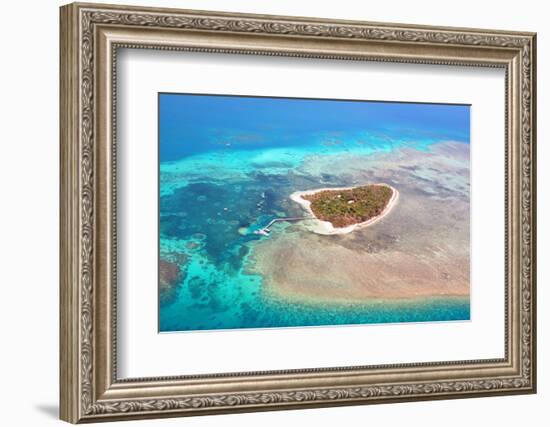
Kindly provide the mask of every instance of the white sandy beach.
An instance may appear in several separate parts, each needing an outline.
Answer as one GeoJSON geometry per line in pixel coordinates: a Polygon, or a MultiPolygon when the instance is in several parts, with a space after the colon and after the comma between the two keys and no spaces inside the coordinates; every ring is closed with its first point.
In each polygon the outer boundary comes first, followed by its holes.
{"type": "Polygon", "coordinates": [[[350,190],[357,187],[323,188],[312,190],[294,192],[290,195],[290,199],[299,204],[316,220],[310,222],[307,227],[312,231],[318,234],[324,235],[345,234],[351,233],[352,231],[372,225],[388,215],[396,204],[399,197],[399,192],[393,187],[386,184],[381,183],[371,185],[383,185],[390,188],[393,192],[392,197],[380,215],[373,217],[366,221],[345,227],[334,227],[331,222],[321,220],[316,218],[310,206],[312,203],[301,196],[311,195],[323,191],[339,191],[350,190]]]}

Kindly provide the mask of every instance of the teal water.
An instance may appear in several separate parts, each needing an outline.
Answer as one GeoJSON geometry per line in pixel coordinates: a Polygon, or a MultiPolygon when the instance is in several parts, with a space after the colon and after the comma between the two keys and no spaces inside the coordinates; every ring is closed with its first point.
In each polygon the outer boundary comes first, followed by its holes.
{"type": "MultiPolygon", "coordinates": [[[[314,173],[306,173],[299,167],[305,163],[325,165],[327,160],[349,156],[368,156],[381,151],[390,152],[404,147],[427,152],[431,144],[447,140],[469,143],[469,106],[323,101],[162,94],[159,99],[160,116],[160,202],[159,217],[160,237],[159,258],[179,263],[180,277],[174,297],[159,305],[159,328],[161,332],[176,331],[404,322],[464,320],[471,316],[468,298],[431,298],[419,300],[296,303],[264,293],[261,271],[250,274],[255,245],[271,237],[255,235],[253,231],[261,228],[274,218],[304,215],[299,208],[288,201],[288,195],[298,190],[355,184],[352,170],[344,174],[322,167],[314,173]]],[[[273,233],[282,232],[290,224],[282,222],[272,226],[273,233]]]]}

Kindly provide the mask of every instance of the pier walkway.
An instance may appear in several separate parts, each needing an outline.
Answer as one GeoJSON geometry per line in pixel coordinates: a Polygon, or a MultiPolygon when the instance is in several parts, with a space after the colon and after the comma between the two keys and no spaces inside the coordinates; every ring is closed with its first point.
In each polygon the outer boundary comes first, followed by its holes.
{"type": "Polygon", "coordinates": [[[282,221],[292,221],[307,220],[311,220],[316,218],[310,217],[284,217],[282,218],[276,218],[272,220],[264,227],[258,230],[254,231],[255,234],[268,235],[269,235],[270,229],[269,229],[274,223],[282,221]]]}

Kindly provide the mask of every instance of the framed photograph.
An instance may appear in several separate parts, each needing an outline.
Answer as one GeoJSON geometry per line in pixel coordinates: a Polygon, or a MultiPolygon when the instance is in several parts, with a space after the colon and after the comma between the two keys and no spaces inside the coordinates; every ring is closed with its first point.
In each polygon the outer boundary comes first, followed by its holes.
{"type": "Polygon", "coordinates": [[[88,4],[73,4],[61,7],[61,215],[60,352],[61,418],[71,423],[527,393],[536,392],[536,307],[535,34],[530,33],[88,4]]]}

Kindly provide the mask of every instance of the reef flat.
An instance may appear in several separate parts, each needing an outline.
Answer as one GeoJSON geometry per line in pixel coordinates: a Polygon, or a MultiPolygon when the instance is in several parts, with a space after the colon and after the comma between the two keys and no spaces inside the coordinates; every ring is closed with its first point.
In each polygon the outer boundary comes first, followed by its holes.
{"type": "MultiPolygon", "coordinates": [[[[461,143],[446,142],[432,145],[428,152],[404,149],[364,156],[346,156],[331,161],[331,171],[344,173],[350,181],[383,181],[399,188],[400,196],[399,209],[395,210],[375,227],[361,228],[352,233],[324,237],[308,231],[318,231],[315,225],[305,221],[288,228],[257,244],[249,267],[251,272],[261,272],[265,286],[265,291],[274,296],[292,301],[323,301],[357,302],[375,299],[419,299],[432,296],[468,297],[470,288],[469,263],[469,146],[461,143]]],[[[305,160],[301,172],[314,174],[323,169],[322,159],[305,160]]]]}

